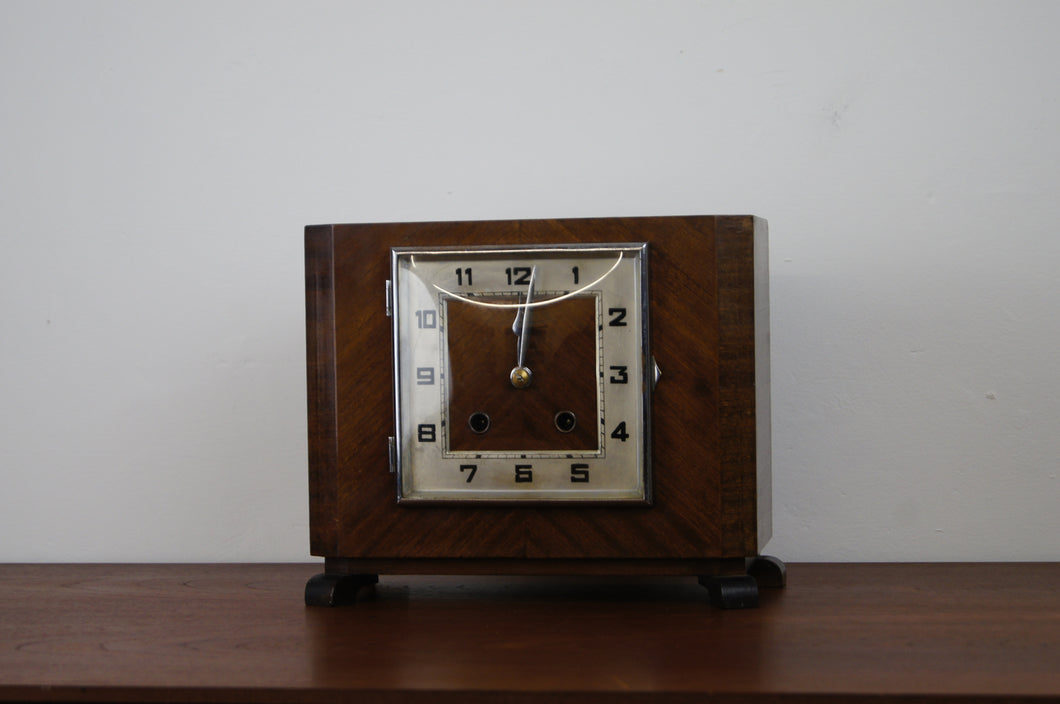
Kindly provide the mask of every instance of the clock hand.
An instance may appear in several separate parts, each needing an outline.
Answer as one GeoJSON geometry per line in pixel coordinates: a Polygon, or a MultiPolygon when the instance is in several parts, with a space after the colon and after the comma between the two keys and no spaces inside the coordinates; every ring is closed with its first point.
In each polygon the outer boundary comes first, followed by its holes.
{"type": "Polygon", "coordinates": [[[517,314],[512,326],[513,333],[518,336],[517,357],[517,364],[510,374],[510,380],[515,388],[524,388],[530,384],[531,372],[525,365],[525,357],[531,326],[532,313],[531,304],[533,296],[536,271],[536,264],[531,270],[526,299],[523,305],[518,309],[517,314]]]}

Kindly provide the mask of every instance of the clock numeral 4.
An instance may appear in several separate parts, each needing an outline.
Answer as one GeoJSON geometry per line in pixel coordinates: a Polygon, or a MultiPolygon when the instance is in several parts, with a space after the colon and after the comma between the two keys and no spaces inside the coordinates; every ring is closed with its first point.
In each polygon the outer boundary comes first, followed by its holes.
{"type": "Polygon", "coordinates": [[[630,435],[627,431],[626,422],[622,420],[615,428],[610,435],[611,438],[619,440],[623,442],[627,441],[630,435]]]}

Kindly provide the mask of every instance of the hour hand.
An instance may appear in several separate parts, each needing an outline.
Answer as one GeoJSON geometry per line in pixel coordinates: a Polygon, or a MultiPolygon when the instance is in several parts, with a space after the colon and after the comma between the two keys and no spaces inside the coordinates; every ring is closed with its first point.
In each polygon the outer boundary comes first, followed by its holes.
{"type": "Polygon", "coordinates": [[[511,329],[517,336],[517,363],[510,375],[511,383],[517,388],[524,388],[530,384],[531,372],[525,365],[525,356],[531,327],[532,315],[531,303],[533,299],[536,265],[531,270],[525,303],[518,308],[516,316],[511,329]]]}

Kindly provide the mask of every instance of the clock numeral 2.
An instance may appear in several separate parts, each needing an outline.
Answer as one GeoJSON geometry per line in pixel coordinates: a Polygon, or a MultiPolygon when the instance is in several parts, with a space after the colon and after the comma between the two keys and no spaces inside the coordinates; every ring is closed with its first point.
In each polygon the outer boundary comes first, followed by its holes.
{"type": "Polygon", "coordinates": [[[627,326],[625,319],[627,312],[627,308],[609,308],[608,311],[610,318],[608,325],[611,326],[627,326]]]}
{"type": "Polygon", "coordinates": [[[417,438],[419,442],[436,442],[436,424],[421,424],[417,426],[417,438]]]}
{"type": "Polygon", "coordinates": [[[570,479],[571,483],[589,483],[589,464],[572,464],[570,470],[570,479]]]}
{"type": "Polygon", "coordinates": [[[515,483],[532,483],[533,481],[532,465],[515,465],[515,483]]]}

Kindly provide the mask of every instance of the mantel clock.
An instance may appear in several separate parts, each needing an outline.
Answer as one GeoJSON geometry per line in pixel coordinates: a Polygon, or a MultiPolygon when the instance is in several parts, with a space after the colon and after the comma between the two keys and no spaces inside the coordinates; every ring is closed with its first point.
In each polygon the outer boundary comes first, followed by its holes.
{"type": "Polygon", "coordinates": [[[697,576],[720,607],[755,605],[758,584],[781,585],[784,565],[758,553],[770,534],[768,269],[765,221],[749,215],[328,225],[305,228],[311,552],[325,558],[325,571],[307,584],[306,603],[334,606],[383,574],[632,574],[697,576]]]}

